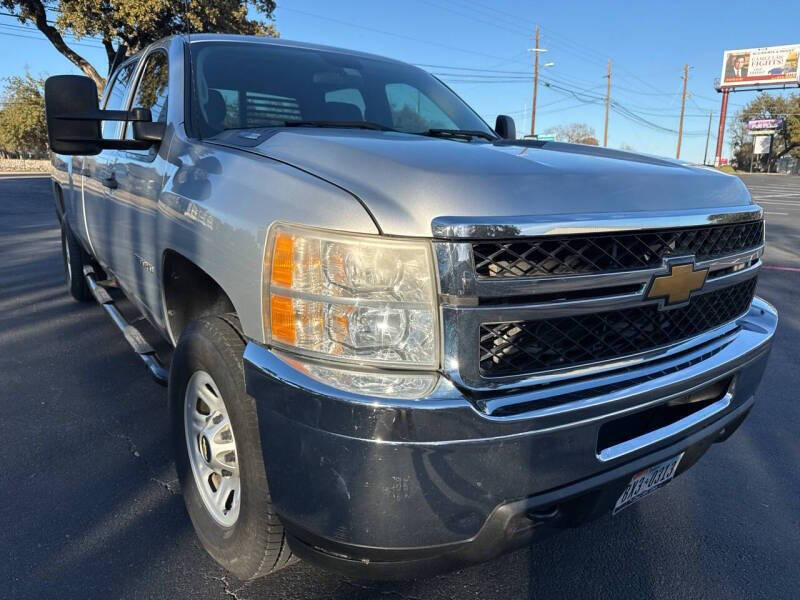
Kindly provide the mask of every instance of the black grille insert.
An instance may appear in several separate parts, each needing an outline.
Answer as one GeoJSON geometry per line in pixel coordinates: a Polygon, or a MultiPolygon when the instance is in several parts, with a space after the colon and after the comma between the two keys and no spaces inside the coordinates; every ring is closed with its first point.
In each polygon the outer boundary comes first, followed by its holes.
{"type": "Polygon", "coordinates": [[[753,221],[747,223],[637,232],[562,236],[479,242],[472,245],[476,274],[481,277],[532,277],[562,275],[585,274],[656,267],[662,264],[663,258],[671,256],[694,255],[698,261],[736,253],[760,246],[763,241],[763,221],[753,221]]]}
{"type": "Polygon", "coordinates": [[[484,324],[480,325],[480,373],[487,377],[518,375],[618,358],[682,341],[724,324],[745,313],[751,304],[756,284],[756,277],[732,286],[693,297],[687,306],[661,311],[655,303],[638,307],[543,320],[484,324]]]}

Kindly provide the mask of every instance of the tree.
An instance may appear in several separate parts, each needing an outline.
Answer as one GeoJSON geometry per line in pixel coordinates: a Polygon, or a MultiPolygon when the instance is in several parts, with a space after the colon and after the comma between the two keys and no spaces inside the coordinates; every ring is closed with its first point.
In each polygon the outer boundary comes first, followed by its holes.
{"type": "Polygon", "coordinates": [[[769,172],[774,171],[776,164],[780,158],[787,154],[800,158],[800,94],[792,94],[785,96],[771,95],[767,93],[761,93],[736,114],[728,129],[735,156],[740,169],[749,169],[752,155],[752,144],[751,137],[747,135],[747,124],[749,120],[782,118],[785,124],[783,130],[774,136],[771,150],[766,167],[769,172]]]}
{"type": "Polygon", "coordinates": [[[591,145],[600,145],[594,129],[585,123],[576,122],[568,125],[551,127],[544,132],[545,134],[554,135],[557,142],[558,141],[591,145]]]}
{"type": "Polygon", "coordinates": [[[85,37],[99,37],[107,55],[106,71],[110,73],[112,67],[126,57],[139,51],[150,43],[168,35],[185,33],[188,24],[192,33],[216,32],[274,36],[278,35],[271,20],[276,4],[273,0],[152,0],[0,0],[0,6],[14,14],[24,24],[30,23],[36,26],[58,51],[95,82],[100,94],[106,82],[97,67],[91,64],[67,44],[63,35],[70,34],[79,39],[85,37]],[[249,18],[248,11],[251,6],[261,18],[249,18]],[[54,21],[48,19],[48,12],[56,17],[54,21]]]}
{"type": "Polygon", "coordinates": [[[23,77],[16,76],[8,78],[2,94],[0,113],[0,147],[7,151],[18,154],[30,153],[39,156],[45,155],[48,141],[44,112],[44,79],[27,74],[23,77]]]}

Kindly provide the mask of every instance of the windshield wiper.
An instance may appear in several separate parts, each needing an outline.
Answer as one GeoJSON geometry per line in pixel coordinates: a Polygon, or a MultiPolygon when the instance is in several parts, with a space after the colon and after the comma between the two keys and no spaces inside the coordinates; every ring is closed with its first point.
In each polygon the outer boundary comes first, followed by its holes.
{"type": "Polygon", "coordinates": [[[397,131],[393,129],[378,123],[366,121],[332,120],[303,120],[299,121],[288,121],[284,122],[284,127],[321,127],[344,128],[352,128],[373,130],[386,131],[397,131]]]}
{"type": "Polygon", "coordinates": [[[494,135],[484,131],[476,130],[444,129],[436,128],[432,128],[421,134],[424,135],[434,137],[440,137],[444,138],[449,137],[458,137],[470,139],[477,137],[492,141],[499,139],[494,135]]]}

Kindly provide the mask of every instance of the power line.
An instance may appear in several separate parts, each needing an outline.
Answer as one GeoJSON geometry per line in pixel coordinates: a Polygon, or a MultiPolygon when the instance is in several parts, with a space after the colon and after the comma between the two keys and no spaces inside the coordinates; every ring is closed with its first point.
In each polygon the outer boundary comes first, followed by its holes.
{"type": "Polygon", "coordinates": [[[529,32],[521,29],[513,29],[497,23],[496,20],[489,20],[478,18],[473,15],[464,13],[428,0],[418,0],[418,1],[428,5],[463,17],[469,20],[482,23],[501,30],[522,36],[529,37],[529,32]]]}
{"type": "Polygon", "coordinates": [[[439,42],[424,39],[357,24],[327,16],[281,5],[279,10],[289,11],[350,27],[393,37],[440,47],[451,50],[461,52],[493,59],[506,61],[506,58],[477,51],[453,46],[439,42]]]}
{"type": "MultiPolygon", "coordinates": [[[[36,40],[41,41],[48,42],[50,41],[43,37],[31,36],[25,35],[8,32],[0,31],[0,36],[6,36],[19,38],[36,40]]],[[[98,46],[90,44],[75,42],[71,42],[70,45],[86,47],[97,48],[102,49],[102,46],[98,46]]]]}
{"type": "MultiPolygon", "coordinates": [[[[483,4],[475,2],[470,3],[472,9],[482,16],[492,17],[490,21],[435,3],[430,0],[419,0],[422,2],[461,16],[470,20],[487,24],[494,27],[510,31],[507,27],[500,26],[497,22],[499,12],[501,19],[512,22],[516,29],[511,32],[524,36],[528,30],[519,25],[520,20],[518,16],[494,7],[488,7],[483,4]]],[[[602,60],[591,55],[603,55],[599,51],[574,41],[549,28],[543,28],[546,37],[552,38],[553,44],[570,54],[574,55],[583,60],[599,65],[604,65],[606,61],[606,55],[602,60]]],[[[626,92],[644,95],[677,96],[681,94],[669,93],[659,89],[624,67],[619,67],[620,70],[630,73],[630,75],[622,74],[622,77],[635,79],[655,91],[645,92],[622,86],[614,86],[626,92]]]]}

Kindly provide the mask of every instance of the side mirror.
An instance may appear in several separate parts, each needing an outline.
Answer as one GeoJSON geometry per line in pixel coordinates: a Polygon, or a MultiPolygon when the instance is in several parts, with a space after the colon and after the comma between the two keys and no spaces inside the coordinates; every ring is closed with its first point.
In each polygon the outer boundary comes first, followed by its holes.
{"type": "Polygon", "coordinates": [[[89,77],[63,75],[50,77],[45,81],[45,111],[50,149],[55,153],[69,155],[97,155],[102,149],[101,143],[102,139],[100,121],[95,119],[75,119],[62,117],[83,113],[98,113],[98,99],[96,85],[89,77]]]}
{"type": "Polygon", "coordinates": [[[45,83],[45,111],[50,149],[55,153],[69,155],[96,155],[104,149],[148,149],[153,143],[162,140],[164,133],[164,124],[153,123],[149,109],[138,108],[131,111],[99,110],[96,84],[89,77],[70,75],[48,77],[45,83]],[[134,140],[106,140],[102,138],[101,121],[131,121],[134,125],[134,140]],[[138,125],[146,125],[155,126],[151,131],[141,131],[141,136],[136,135],[138,125]]]}
{"type": "Polygon", "coordinates": [[[504,115],[498,115],[496,119],[495,132],[503,139],[512,140],[516,139],[516,133],[515,122],[510,116],[504,115]]]}

